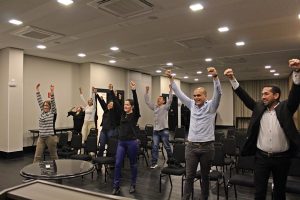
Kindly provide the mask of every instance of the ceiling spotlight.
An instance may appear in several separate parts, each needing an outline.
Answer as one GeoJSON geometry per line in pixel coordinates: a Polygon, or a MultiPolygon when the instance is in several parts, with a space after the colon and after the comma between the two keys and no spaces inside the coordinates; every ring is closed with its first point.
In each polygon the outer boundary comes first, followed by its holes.
{"type": "Polygon", "coordinates": [[[221,32],[225,32],[229,31],[229,28],[225,26],[223,27],[218,28],[218,31],[221,32]]]}
{"type": "Polygon", "coordinates": [[[176,73],[173,73],[170,75],[175,76],[176,76],[176,73]]]}
{"type": "Polygon", "coordinates": [[[202,10],[204,8],[200,3],[196,3],[189,6],[189,8],[193,11],[195,12],[196,11],[202,10]]]}
{"type": "Polygon", "coordinates": [[[197,71],[197,74],[202,74],[202,71],[197,71]]]}
{"type": "Polygon", "coordinates": [[[281,74],[277,73],[272,74],[275,76],[279,76],[281,74]]]}
{"type": "Polygon", "coordinates": [[[187,76],[182,77],[185,79],[186,79],[190,78],[187,76]]]}
{"type": "Polygon", "coordinates": [[[109,63],[116,63],[116,60],[109,60],[109,63]]]}
{"type": "Polygon", "coordinates": [[[272,67],[270,65],[266,65],[265,68],[266,69],[270,69],[272,67]]]}
{"type": "Polygon", "coordinates": [[[9,23],[16,25],[20,25],[24,23],[23,22],[15,19],[11,19],[10,21],[9,19],[9,23]]]}
{"type": "Polygon", "coordinates": [[[207,62],[211,62],[212,60],[212,58],[206,58],[205,61],[207,62]]]}
{"type": "Polygon", "coordinates": [[[114,51],[118,51],[120,49],[116,46],[112,46],[114,47],[110,47],[110,50],[114,51]]]}
{"type": "Polygon", "coordinates": [[[45,49],[48,48],[44,45],[37,45],[36,47],[40,49],[45,49]]]}
{"type": "Polygon", "coordinates": [[[156,73],[161,73],[163,71],[160,70],[156,70],[156,73]]]}
{"type": "Polygon", "coordinates": [[[167,66],[173,66],[173,63],[171,62],[166,63],[167,66]]]}
{"type": "Polygon", "coordinates": [[[300,14],[298,14],[298,19],[300,19],[300,14]]]}
{"type": "Polygon", "coordinates": [[[74,0],[57,0],[57,2],[67,6],[75,2],[72,1],[74,0]]]}
{"type": "Polygon", "coordinates": [[[212,74],[209,74],[206,76],[211,77],[212,77],[212,74]]]}
{"type": "Polygon", "coordinates": [[[198,81],[200,79],[196,78],[195,77],[194,81],[198,81]]]}
{"type": "Polygon", "coordinates": [[[273,73],[277,71],[273,69],[274,70],[270,70],[271,73],[273,73]]]}
{"type": "Polygon", "coordinates": [[[78,53],[77,56],[80,57],[86,57],[86,54],[82,53],[78,53]]]}
{"type": "Polygon", "coordinates": [[[245,42],[241,41],[237,42],[234,44],[237,46],[244,46],[245,44],[245,42]]]}

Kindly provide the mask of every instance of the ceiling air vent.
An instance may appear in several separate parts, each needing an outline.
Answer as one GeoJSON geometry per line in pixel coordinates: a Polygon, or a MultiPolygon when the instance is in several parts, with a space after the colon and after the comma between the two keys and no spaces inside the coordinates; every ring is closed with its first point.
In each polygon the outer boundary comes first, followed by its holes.
{"type": "Polygon", "coordinates": [[[26,26],[12,33],[14,35],[25,38],[33,40],[40,42],[45,42],[60,38],[64,36],[64,35],[45,30],[32,26],[26,26]]]}
{"type": "Polygon", "coordinates": [[[177,40],[176,43],[187,48],[207,48],[212,46],[212,41],[207,37],[196,37],[192,38],[185,39],[179,40],[177,40]]]}
{"type": "Polygon", "coordinates": [[[145,14],[151,12],[153,8],[153,4],[145,0],[95,0],[90,2],[89,1],[88,5],[100,10],[107,12],[114,15],[118,17],[127,18],[133,17],[138,15],[145,14]]]}
{"type": "Polygon", "coordinates": [[[129,59],[135,57],[139,56],[138,55],[134,53],[127,51],[121,50],[123,51],[110,52],[105,54],[101,54],[104,56],[111,57],[111,58],[124,59],[129,59]]]}
{"type": "Polygon", "coordinates": [[[240,57],[226,57],[222,58],[218,58],[217,61],[222,62],[224,64],[242,64],[247,62],[248,61],[244,58],[240,57]]]}

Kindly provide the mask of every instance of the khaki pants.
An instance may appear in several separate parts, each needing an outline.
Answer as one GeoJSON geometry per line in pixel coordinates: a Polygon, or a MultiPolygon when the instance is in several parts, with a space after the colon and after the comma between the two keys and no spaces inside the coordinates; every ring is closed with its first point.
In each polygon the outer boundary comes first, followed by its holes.
{"type": "Polygon", "coordinates": [[[34,162],[38,162],[42,161],[41,157],[42,157],[44,150],[46,146],[47,145],[50,155],[51,160],[53,160],[58,159],[57,150],[58,137],[55,135],[50,135],[52,136],[42,137],[38,137],[35,154],[33,163],[34,162]]]}
{"type": "Polygon", "coordinates": [[[84,123],[82,129],[82,144],[85,142],[90,132],[91,127],[92,128],[95,128],[95,122],[93,121],[84,121],[84,123]]]}

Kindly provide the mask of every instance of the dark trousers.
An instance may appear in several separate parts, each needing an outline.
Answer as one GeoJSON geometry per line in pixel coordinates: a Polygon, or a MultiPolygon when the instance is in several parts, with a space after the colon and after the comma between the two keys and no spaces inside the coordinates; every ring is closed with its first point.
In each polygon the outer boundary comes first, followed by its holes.
{"type": "Polygon", "coordinates": [[[152,154],[152,164],[156,164],[158,159],[159,147],[159,145],[160,139],[163,143],[163,145],[167,153],[168,158],[169,160],[172,156],[172,150],[169,141],[169,131],[168,129],[164,129],[159,131],[154,131],[153,133],[153,137],[152,154]]]}
{"type": "Polygon", "coordinates": [[[272,174],[274,186],[274,200],[285,200],[286,198],[285,194],[285,190],[288,172],[290,167],[291,161],[289,156],[271,157],[264,155],[258,151],[256,154],[255,163],[254,179],[255,183],[255,200],[265,200],[266,198],[267,189],[268,185],[268,181],[270,174],[271,172],[272,174]]]}
{"type": "Polygon", "coordinates": [[[105,145],[109,142],[107,141],[112,137],[116,137],[118,133],[116,130],[117,129],[111,129],[109,130],[101,130],[99,141],[99,151],[97,156],[99,157],[103,157],[103,153],[105,149],[105,145]]]}
{"type": "Polygon", "coordinates": [[[186,180],[185,184],[184,189],[183,199],[186,200],[190,199],[192,195],[194,180],[196,173],[198,164],[200,161],[202,183],[201,186],[202,196],[207,199],[209,195],[209,174],[211,167],[211,162],[214,156],[214,145],[215,144],[211,143],[200,145],[196,145],[192,143],[188,143],[186,146],[185,150],[186,166],[186,180]]]}
{"type": "Polygon", "coordinates": [[[118,188],[120,185],[121,169],[123,162],[124,158],[127,152],[130,161],[131,175],[131,185],[136,185],[137,173],[137,157],[138,147],[139,145],[137,140],[130,140],[128,141],[119,141],[118,144],[116,156],[116,161],[115,165],[114,178],[113,186],[114,188],[118,188]]]}

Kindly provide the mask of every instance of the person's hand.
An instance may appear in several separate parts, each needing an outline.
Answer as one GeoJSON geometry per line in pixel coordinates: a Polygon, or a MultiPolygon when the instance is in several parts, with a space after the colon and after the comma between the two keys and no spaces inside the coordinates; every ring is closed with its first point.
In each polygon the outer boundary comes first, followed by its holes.
{"type": "Polygon", "coordinates": [[[300,72],[300,60],[298,59],[293,59],[289,60],[289,67],[293,69],[293,70],[298,72],[299,70],[300,72]]]}
{"type": "Polygon", "coordinates": [[[172,75],[172,74],[171,70],[167,70],[166,69],[165,74],[170,80],[170,82],[173,82],[174,78],[172,75]]]}
{"type": "Polygon", "coordinates": [[[36,91],[39,92],[40,83],[39,82],[36,86],[36,91]]]}
{"type": "Polygon", "coordinates": [[[51,84],[50,87],[51,94],[55,93],[54,92],[54,85],[51,84]]]}
{"type": "Polygon", "coordinates": [[[79,91],[81,95],[83,94],[82,89],[80,86],[79,91]]]}
{"type": "Polygon", "coordinates": [[[224,71],[224,75],[231,80],[234,79],[234,73],[232,69],[230,68],[229,68],[224,71]]]}
{"type": "Polygon", "coordinates": [[[101,100],[105,99],[103,97],[103,96],[100,96],[101,100]]]}
{"type": "Polygon", "coordinates": [[[148,95],[150,87],[148,86],[146,86],[146,92],[148,95]]]}
{"type": "Polygon", "coordinates": [[[96,94],[97,93],[97,89],[93,86],[92,87],[92,92],[96,94]]]}
{"type": "Polygon", "coordinates": [[[135,90],[136,89],[136,85],[135,82],[131,81],[130,80],[130,84],[131,90],[135,90]]]}
{"type": "Polygon", "coordinates": [[[215,68],[213,67],[209,67],[207,68],[208,74],[212,75],[212,77],[216,78],[217,76],[217,72],[215,68]]]}
{"type": "Polygon", "coordinates": [[[108,85],[109,90],[113,90],[113,85],[111,84],[108,85]]]}

